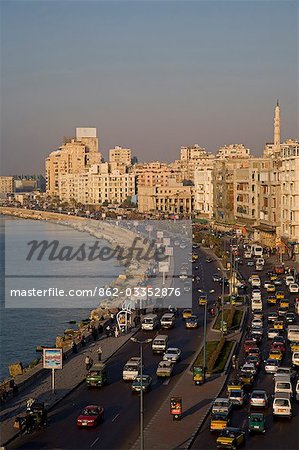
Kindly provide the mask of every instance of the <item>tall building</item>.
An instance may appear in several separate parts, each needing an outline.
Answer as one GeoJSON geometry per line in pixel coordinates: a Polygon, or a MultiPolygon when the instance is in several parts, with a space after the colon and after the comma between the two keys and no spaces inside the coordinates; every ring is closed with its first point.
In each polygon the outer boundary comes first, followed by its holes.
{"type": "Polygon", "coordinates": [[[187,147],[182,146],[180,152],[180,160],[182,161],[186,161],[199,159],[207,157],[208,154],[205,149],[201,147],[197,144],[194,144],[194,145],[187,147]]]}
{"type": "Polygon", "coordinates": [[[214,210],[214,185],[213,181],[214,175],[214,170],[212,166],[204,168],[196,168],[194,172],[194,209],[196,213],[203,217],[207,218],[212,219],[214,210]]]}
{"type": "Polygon", "coordinates": [[[101,163],[102,157],[98,150],[98,139],[95,135],[96,133],[96,129],[88,129],[76,128],[76,138],[69,140],[57,150],[50,153],[50,154],[46,160],[46,192],[50,195],[60,195],[59,189],[60,183],[59,179],[62,175],[69,174],[83,173],[89,169],[94,164],[101,163]]]}
{"type": "Polygon", "coordinates": [[[14,177],[10,176],[0,176],[0,194],[10,194],[14,192],[14,177]]]}
{"type": "Polygon", "coordinates": [[[132,162],[132,153],[131,149],[125,148],[120,147],[122,146],[115,146],[114,148],[109,150],[109,162],[114,163],[112,162],[124,164],[128,166],[130,166],[132,162]]]}

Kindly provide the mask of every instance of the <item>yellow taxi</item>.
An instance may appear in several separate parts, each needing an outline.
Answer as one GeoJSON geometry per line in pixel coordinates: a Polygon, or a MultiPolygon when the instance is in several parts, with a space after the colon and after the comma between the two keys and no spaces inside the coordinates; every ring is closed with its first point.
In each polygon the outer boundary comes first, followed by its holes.
{"type": "Polygon", "coordinates": [[[270,349],[269,355],[269,359],[274,359],[280,361],[282,360],[283,355],[281,351],[277,349],[272,349],[271,351],[270,349]]]}
{"type": "Polygon", "coordinates": [[[299,342],[293,342],[291,343],[290,344],[290,348],[292,353],[295,352],[299,351],[299,342]]]}
{"type": "Polygon", "coordinates": [[[206,296],[203,296],[199,297],[199,304],[200,306],[204,306],[207,302],[207,300],[206,296]]]}
{"type": "Polygon", "coordinates": [[[240,378],[236,378],[236,379],[229,380],[227,386],[227,393],[230,394],[228,393],[232,390],[240,390],[242,389],[244,384],[242,380],[240,378]]]}
{"type": "Polygon", "coordinates": [[[284,321],[282,320],[276,320],[273,325],[273,328],[277,330],[283,330],[284,328],[284,321]]]}
{"type": "Polygon", "coordinates": [[[273,292],[275,292],[276,288],[274,284],[270,284],[266,287],[268,288],[266,289],[268,293],[273,292]]]}
{"type": "Polygon", "coordinates": [[[272,281],[276,281],[278,278],[279,277],[275,274],[270,274],[269,278],[271,282],[272,281]]]}
{"type": "Polygon", "coordinates": [[[197,254],[193,254],[192,257],[192,259],[193,261],[198,260],[199,256],[197,254]]]}
{"type": "Polygon", "coordinates": [[[210,431],[212,432],[216,431],[220,431],[228,426],[230,421],[229,414],[228,412],[216,412],[211,414],[210,427],[210,431]]]}
{"type": "Polygon", "coordinates": [[[289,308],[289,300],[284,298],[285,299],[281,299],[279,305],[280,308],[289,308]]]}
{"type": "Polygon", "coordinates": [[[267,299],[267,303],[270,305],[276,305],[277,301],[277,299],[275,295],[269,295],[267,299]]]}
{"type": "Polygon", "coordinates": [[[183,319],[187,319],[191,317],[192,315],[192,309],[184,309],[182,314],[183,318],[183,319]]]}
{"type": "Polygon", "coordinates": [[[281,299],[285,299],[284,298],[285,295],[283,291],[277,291],[276,294],[276,298],[277,300],[281,299]]]}

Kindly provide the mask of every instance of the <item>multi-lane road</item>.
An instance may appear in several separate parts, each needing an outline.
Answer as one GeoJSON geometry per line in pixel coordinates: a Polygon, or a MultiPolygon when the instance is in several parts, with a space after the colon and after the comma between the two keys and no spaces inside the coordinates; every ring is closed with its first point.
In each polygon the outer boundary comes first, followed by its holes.
{"type": "MultiPolygon", "coordinates": [[[[122,379],[122,369],[128,359],[139,354],[139,346],[130,341],[109,360],[108,367],[109,384],[100,389],[89,389],[83,384],[71,394],[49,413],[49,426],[44,430],[20,437],[11,444],[8,448],[17,448],[38,449],[47,448],[72,449],[81,448],[123,449],[130,448],[137,439],[139,434],[139,397],[131,392],[130,383],[125,383],[122,379]],[[76,424],[76,418],[81,410],[89,404],[99,404],[105,407],[105,419],[101,426],[94,429],[85,430],[77,429],[76,424]]],[[[197,249],[200,258],[193,264],[194,274],[199,276],[200,280],[192,285],[193,310],[200,318],[200,329],[186,330],[180,313],[176,321],[176,326],[170,330],[163,330],[162,334],[169,334],[169,345],[182,348],[182,357],[180,362],[175,365],[174,374],[166,381],[158,380],[155,374],[158,363],[162,357],[152,353],[151,343],[144,345],[144,373],[149,374],[153,379],[152,390],[145,395],[145,426],[165,399],[169,396],[172,388],[180,376],[192,361],[202,342],[203,318],[203,308],[198,306],[198,289],[207,290],[215,289],[215,293],[208,300],[212,302],[220,292],[220,287],[211,281],[212,274],[216,272],[216,262],[208,263],[204,262],[206,254],[197,249]]],[[[175,248],[175,256],[176,266],[186,261],[186,257],[180,248],[175,248]]],[[[136,336],[138,339],[153,338],[158,332],[139,331],[136,336]]],[[[176,281],[183,286],[184,282],[176,281]]],[[[189,260],[192,255],[188,255],[189,260]]],[[[179,269],[176,267],[177,274],[179,269]]]]}
{"type": "MultiPolygon", "coordinates": [[[[265,390],[270,397],[269,407],[265,410],[266,420],[266,433],[262,435],[256,434],[251,435],[247,432],[245,448],[256,450],[266,449],[271,450],[281,449],[292,450],[298,449],[299,409],[299,404],[293,400],[294,416],[290,422],[289,419],[280,419],[274,420],[272,413],[272,395],[274,391],[273,375],[264,373],[263,365],[254,383],[254,388],[265,390]]],[[[192,448],[205,450],[216,448],[216,436],[209,431],[210,420],[208,417],[203,426],[194,443],[192,448]]],[[[275,306],[267,306],[267,295],[266,290],[262,287],[264,316],[264,335],[261,346],[262,360],[267,359],[269,352],[271,341],[267,339],[267,314],[276,310],[275,306]]],[[[248,401],[243,408],[233,410],[231,426],[239,427],[247,430],[248,426],[248,417],[250,410],[248,401]]],[[[289,347],[281,365],[291,365],[291,355],[289,347]]],[[[254,270],[245,266],[241,266],[241,271],[247,279],[254,270]]],[[[273,267],[266,263],[265,268],[261,275],[262,282],[262,286],[267,277],[266,273],[273,267]]],[[[241,365],[245,358],[242,345],[239,357],[239,361],[241,365]]],[[[279,287],[278,290],[284,290],[287,298],[291,297],[284,284],[284,287],[279,287]]],[[[222,396],[226,396],[225,389],[222,396]]]]}

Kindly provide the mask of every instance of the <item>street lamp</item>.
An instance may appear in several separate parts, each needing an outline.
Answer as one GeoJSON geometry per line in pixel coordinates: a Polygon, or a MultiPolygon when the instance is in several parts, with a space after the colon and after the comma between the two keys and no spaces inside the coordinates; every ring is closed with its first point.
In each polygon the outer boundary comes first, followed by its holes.
{"type": "MultiPolygon", "coordinates": [[[[207,325],[207,313],[208,295],[209,293],[213,293],[216,291],[213,289],[209,291],[205,294],[207,294],[205,303],[204,316],[204,349],[203,374],[203,382],[205,382],[206,376],[206,343],[207,325]]],[[[198,291],[202,293],[205,293],[205,292],[200,289],[198,291]]]]}
{"type": "Polygon", "coordinates": [[[144,450],[144,414],[143,395],[143,344],[149,343],[153,340],[151,338],[141,341],[134,337],[129,338],[134,342],[139,344],[140,346],[140,450],[144,450]]]}
{"type": "MultiPolygon", "coordinates": [[[[222,284],[221,301],[221,332],[223,336],[223,332],[224,316],[224,293],[225,289],[224,272],[226,275],[226,271],[224,268],[222,271],[222,284]]],[[[216,269],[219,271],[221,271],[221,269],[219,268],[216,269]]]]}

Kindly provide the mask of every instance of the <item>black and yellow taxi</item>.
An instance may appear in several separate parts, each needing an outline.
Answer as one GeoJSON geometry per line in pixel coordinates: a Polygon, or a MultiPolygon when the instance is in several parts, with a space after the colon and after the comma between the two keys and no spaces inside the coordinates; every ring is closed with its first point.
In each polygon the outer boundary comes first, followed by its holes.
{"type": "Polygon", "coordinates": [[[280,290],[276,292],[276,298],[277,300],[284,299],[285,293],[284,295],[284,291],[280,290]]]}
{"type": "Polygon", "coordinates": [[[267,299],[267,304],[270,305],[276,305],[277,301],[277,299],[275,295],[269,295],[267,299]]]}
{"type": "Polygon", "coordinates": [[[227,393],[230,394],[228,393],[232,390],[239,390],[243,388],[243,384],[244,384],[242,380],[238,377],[239,378],[234,378],[229,380],[227,384],[227,393]]]}
{"type": "Polygon", "coordinates": [[[290,348],[292,353],[294,352],[298,352],[299,350],[299,343],[298,341],[296,342],[291,342],[290,344],[290,348]]]}
{"type": "Polygon", "coordinates": [[[220,431],[229,426],[230,421],[230,417],[229,412],[215,412],[211,414],[210,423],[210,430],[211,432],[220,431]]]}
{"type": "Polygon", "coordinates": [[[289,299],[285,298],[283,298],[280,300],[279,307],[282,308],[289,308],[289,299]]]}
{"type": "Polygon", "coordinates": [[[273,326],[274,329],[279,330],[283,330],[284,328],[284,321],[282,320],[275,320],[273,326]]]}
{"type": "Polygon", "coordinates": [[[277,274],[273,273],[269,273],[269,275],[268,273],[270,281],[276,281],[278,278],[277,274]]]}
{"type": "Polygon", "coordinates": [[[245,433],[243,429],[231,427],[227,427],[222,430],[219,436],[216,441],[217,448],[222,449],[232,449],[234,450],[241,446],[245,441],[245,433]]]}
{"type": "Polygon", "coordinates": [[[240,374],[240,378],[242,382],[244,387],[249,387],[253,385],[254,379],[254,375],[252,372],[245,370],[241,370],[240,374]]]}
{"type": "Polygon", "coordinates": [[[182,315],[183,319],[187,319],[191,317],[193,315],[192,310],[192,309],[187,308],[189,309],[184,309],[182,313],[182,315]]]}

